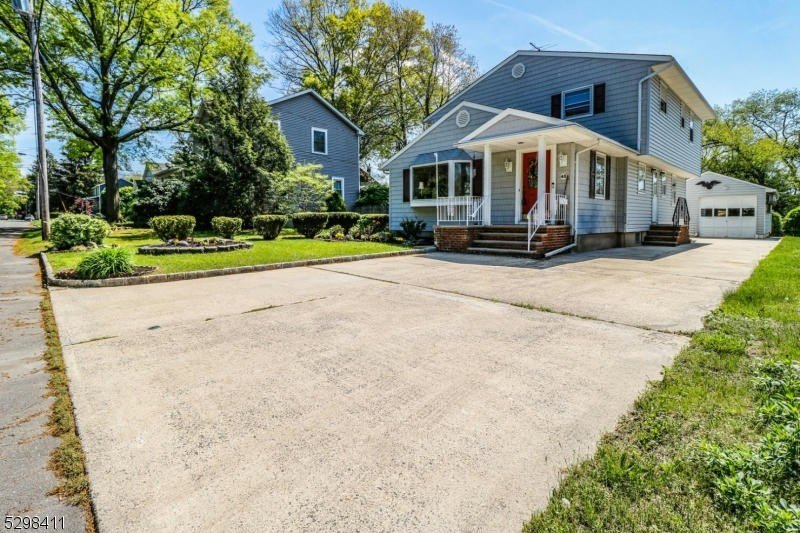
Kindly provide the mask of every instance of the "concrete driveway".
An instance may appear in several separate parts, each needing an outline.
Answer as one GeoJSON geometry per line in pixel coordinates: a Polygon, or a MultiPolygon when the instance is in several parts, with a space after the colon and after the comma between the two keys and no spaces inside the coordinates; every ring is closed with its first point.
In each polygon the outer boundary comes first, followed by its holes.
{"type": "Polygon", "coordinates": [[[593,450],[601,433],[611,430],[649,380],[657,378],[688,338],[670,332],[699,328],[701,316],[717,304],[725,291],[744,279],[775,243],[771,241],[709,241],[677,249],[641,248],[570,256],[547,262],[433,254],[143,286],[52,291],[101,530],[153,530],[516,530],[534,509],[545,504],[562,468],[593,450]]]}

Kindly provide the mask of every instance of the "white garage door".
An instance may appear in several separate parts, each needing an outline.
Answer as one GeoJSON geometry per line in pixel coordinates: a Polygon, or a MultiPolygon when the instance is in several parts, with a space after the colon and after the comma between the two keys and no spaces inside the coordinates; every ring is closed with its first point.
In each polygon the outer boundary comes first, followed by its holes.
{"type": "Polygon", "coordinates": [[[735,196],[700,197],[699,236],[706,237],[754,238],[756,234],[756,196],[742,195],[735,196]]]}

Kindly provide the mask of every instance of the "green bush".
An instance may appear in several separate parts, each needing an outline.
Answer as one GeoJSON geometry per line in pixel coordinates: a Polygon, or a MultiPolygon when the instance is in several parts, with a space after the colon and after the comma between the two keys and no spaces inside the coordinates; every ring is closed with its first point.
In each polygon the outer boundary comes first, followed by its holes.
{"type": "Polygon", "coordinates": [[[783,233],[787,235],[800,236],[800,207],[796,207],[788,212],[782,220],[783,233]]]}
{"type": "Polygon", "coordinates": [[[331,212],[344,212],[347,210],[347,206],[342,197],[336,190],[332,190],[325,196],[325,201],[326,211],[331,212]]]}
{"type": "Polygon", "coordinates": [[[425,221],[418,219],[414,219],[404,218],[400,223],[403,235],[407,240],[414,241],[418,240],[422,232],[425,229],[426,225],[425,221]]]}
{"type": "Polygon", "coordinates": [[[193,231],[196,223],[194,216],[184,215],[165,215],[163,216],[157,216],[150,219],[149,224],[161,240],[165,242],[173,240],[187,240],[193,231]]]}
{"type": "Polygon", "coordinates": [[[369,236],[369,240],[373,242],[392,243],[401,243],[404,241],[402,238],[398,238],[393,232],[388,230],[383,230],[385,231],[375,232],[369,236]]]}
{"type": "Polygon", "coordinates": [[[130,251],[123,248],[108,248],[96,251],[89,254],[81,260],[76,269],[77,276],[81,279],[101,279],[133,274],[135,268],[130,251]]]}
{"type": "Polygon", "coordinates": [[[372,234],[376,232],[376,226],[373,220],[362,216],[353,227],[349,230],[348,235],[351,238],[357,240],[369,240],[372,234]]]}
{"type": "Polygon", "coordinates": [[[325,228],[328,218],[328,213],[306,212],[292,214],[292,222],[295,229],[307,238],[313,238],[321,230],[325,228]]]}
{"type": "Polygon", "coordinates": [[[783,220],[781,216],[777,211],[773,211],[771,215],[772,221],[772,226],[771,235],[778,236],[783,235],[783,220]]]}
{"type": "Polygon", "coordinates": [[[373,223],[374,231],[378,232],[383,231],[387,229],[389,224],[389,214],[365,214],[360,216],[370,221],[373,223]]]}
{"type": "Polygon", "coordinates": [[[241,218],[235,217],[228,217],[218,216],[211,219],[211,226],[215,233],[225,239],[233,239],[235,235],[241,231],[243,222],[241,218]]]}
{"type": "Polygon", "coordinates": [[[95,244],[100,245],[110,232],[111,229],[108,223],[100,219],[83,214],[71,214],[67,213],[60,216],[53,221],[51,228],[51,234],[50,238],[52,242],[57,249],[68,249],[74,246],[95,244]]]}
{"type": "Polygon", "coordinates": [[[266,240],[273,240],[277,238],[288,219],[286,215],[268,214],[264,215],[258,215],[253,218],[253,228],[266,240]]]}
{"type": "Polygon", "coordinates": [[[334,240],[346,240],[346,233],[341,225],[335,225],[328,228],[324,229],[318,232],[315,238],[320,239],[333,241],[334,240]]]}
{"type": "Polygon", "coordinates": [[[148,225],[148,221],[155,216],[166,215],[170,213],[181,212],[187,196],[187,185],[184,180],[173,178],[161,178],[155,181],[150,182],[142,180],[135,192],[130,215],[135,226],[144,227],[148,225]]]}
{"type": "Polygon", "coordinates": [[[354,208],[367,208],[378,209],[382,211],[388,210],[389,202],[389,186],[374,181],[367,184],[360,190],[358,198],[354,204],[354,208]]]}
{"type": "Polygon", "coordinates": [[[327,212],[328,218],[326,227],[330,228],[337,225],[342,227],[346,233],[356,224],[361,217],[360,214],[352,212],[327,212]]]}

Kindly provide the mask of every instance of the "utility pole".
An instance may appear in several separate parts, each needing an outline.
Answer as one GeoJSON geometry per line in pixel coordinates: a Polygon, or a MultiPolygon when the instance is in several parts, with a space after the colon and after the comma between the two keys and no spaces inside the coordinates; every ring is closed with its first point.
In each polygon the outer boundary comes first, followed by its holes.
{"type": "Polygon", "coordinates": [[[36,17],[33,2],[28,0],[12,0],[13,9],[22,16],[25,21],[29,31],[32,59],[31,66],[35,113],[35,127],[37,138],[38,175],[37,186],[37,205],[41,226],[42,240],[49,240],[50,232],[50,217],[47,162],[45,142],[45,123],[40,68],[39,41],[39,22],[36,17]]]}

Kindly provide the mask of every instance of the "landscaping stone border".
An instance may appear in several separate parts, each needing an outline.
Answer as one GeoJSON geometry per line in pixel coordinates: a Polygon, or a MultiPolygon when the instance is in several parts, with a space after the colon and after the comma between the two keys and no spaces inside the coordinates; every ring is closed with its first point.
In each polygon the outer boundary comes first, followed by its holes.
{"type": "Polygon", "coordinates": [[[47,287],[88,288],[126,286],[205,278],[227,275],[320,265],[351,262],[361,260],[410,255],[424,254],[436,251],[435,247],[427,246],[397,251],[304,260],[254,265],[197,271],[114,278],[98,280],[85,280],[63,279],[56,278],[44,251],[39,254],[42,269],[47,287]]]}
{"type": "Polygon", "coordinates": [[[222,244],[195,246],[180,246],[160,244],[154,245],[145,245],[138,248],[137,253],[145,255],[191,254],[210,253],[233,251],[252,248],[253,244],[246,241],[227,240],[229,241],[222,244]]]}

